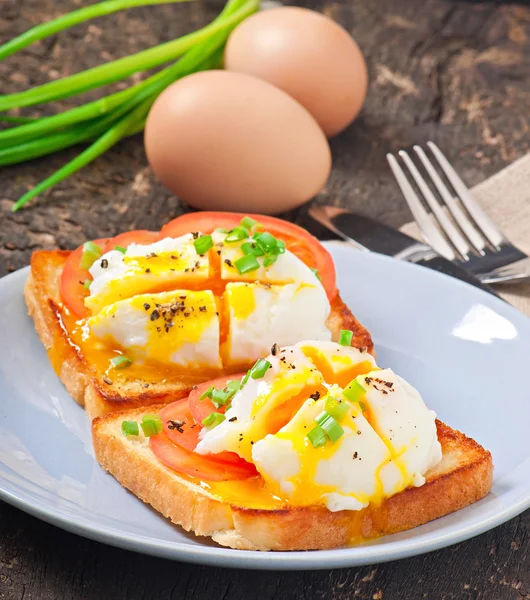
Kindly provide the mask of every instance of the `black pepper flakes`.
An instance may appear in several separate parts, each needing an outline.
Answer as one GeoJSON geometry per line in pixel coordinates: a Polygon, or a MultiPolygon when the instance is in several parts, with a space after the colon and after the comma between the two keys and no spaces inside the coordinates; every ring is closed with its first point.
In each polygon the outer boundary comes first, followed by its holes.
{"type": "Polygon", "coordinates": [[[207,311],[207,307],[205,306],[200,306],[199,309],[199,311],[204,312],[206,312],[207,311]]]}
{"type": "Polygon", "coordinates": [[[280,352],[280,348],[278,344],[276,343],[274,343],[271,349],[271,353],[274,357],[275,356],[280,352]]]}
{"type": "Polygon", "coordinates": [[[316,401],[318,401],[320,399],[321,395],[319,391],[317,389],[317,391],[310,395],[310,398],[316,401]]]}
{"type": "Polygon", "coordinates": [[[231,418],[230,417],[229,422],[233,422],[237,421],[237,416],[235,416],[231,418]]]}
{"type": "Polygon", "coordinates": [[[146,311],[150,309],[151,307],[149,303],[144,303],[143,306],[146,311]]]}
{"type": "Polygon", "coordinates": [[[108,260],[106,259],[102,259],[100,264],[101,268],[105,269],[108,268],[108,260]]]}
{"type": "Polygon", "coordinates": [[[108,385],[112,385],[113,383],[113,381],[109,378],[105,376],[104,378],[103,376],[103,381],[108,385]]]}
{"type": "Polygon", "coordinates": [[[233,265],[230,259],[228,259],[228,258],[224,260],[224,262],[227,266],[232,267],[233,267],[233,265]]]}
{"type": "Polygon", "coordinates": [[[199,232],[191,232],[194,240],[198,239],[199,235],[199,232]]]}
{"type": "Polygon", "coordinates": [[[167,423],[169,424],[168,427],[169,430],[176,430],[180,433],[184,433],[184,431],[183,427],[186,423],[185,421],[173,420],[168,420],[167,423]]]}
{"type": "Polygon", "coordinates": [[[154,321],[160,318],[160,312],[156,309],[151,313],[150,320],[153,321],[154,321]]]}

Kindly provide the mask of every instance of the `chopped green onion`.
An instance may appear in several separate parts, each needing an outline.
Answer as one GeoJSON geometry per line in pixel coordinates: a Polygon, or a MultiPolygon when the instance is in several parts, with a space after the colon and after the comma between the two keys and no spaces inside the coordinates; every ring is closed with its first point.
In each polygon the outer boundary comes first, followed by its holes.
{"type": "Polygon", "coordinates": [[[232,380],[228,382],[224,389],[229,390],[232,394],[232,396],[236,394],[240,389],[241,385],[241,382],[237,380],[232,380]]]}
{"type": "Polygon", "coordinates": [[[315,418],[315,422],[323,429],[332,442],[336,442],[344,433],[342,426],[329,414],[325,410],[315,418]]]}
{"type": "Polygon", "coordinates": [[[117,246],[113,249],[120,252],[124,254],[125,254],[127,249],[125,247],[119,246],[117,246]]]}
{"type": "Polygon", "coordinates": [[[215,389],[214,386],[212,386],[202,394],[199,398],[199,400],[203,400],[206,398],[211,398],[214,390],[215,389]]]}
{"type": "Polygon", "coordinates": [[[254,255],[247,255],[240,258],[234,262],[234,264],[240,274],[243,274],[259,269],[260,265],[257,259],[254,255]]]}
{"type": "Polygon", "coordinates": [[[267,360],[263,359],[258,359],[254,366],[250,369],[249,374],[254,380],[263,378],[267,371],[271,366],[271,365],[267,360]]]}
{"type": "Polygon", "coordinates": [[[358,403],[363,413],[364,412],[367,410],[366,404],[365,406],[364,402],[360,401],[358,403]]]}
{"type": "Polygon", "coordinates": [[[320,425],[316,425],[307,435],[307,437],[312,444],[314,448],[318,448],[324,446],[326,443],[327,439],[326,435],[324,431],[320,425]]]}
{"type": "Polygon", "coordinates": [[[80,265],[82,269],[87,270],[91,267],[96,260],[102,256],[102,250],[95,242],[89,241],[83,245],[83,253],[82,253],[80,265]]]}
{"type": "Polygon", "coordinates": [[[241,246],[241,250],[245,255],[264,256],[265,252],[254,242],[244,242],[241,246]]]}
{"type": "Polygon", "coordinates": [[[245,387],[244,386],[248,381],[250,377],[250,369],[245,375],[242,380],[241,383],[241,388],[245,387]]]}
{"type": "Polygon", "coordinates": [[[240,225],[248,230],[252,230],[256,228],[257,227],[261,227],[260,223],[259,223],[253,219],[247,216],[241,220],[241,221],[240,225]]]}
{"type": "Polygon", "coordinates": [[[317,269],[315,268],[311,268],[311,271],[315,274],[319,281],[321,281],[321,277],[317,269]]]}
{"type": "Polygon", "coordinates": [[[83,282],[83,286],[85,289],[89,289],[92,283],[92,280],[88,279],[83,282]]]}
{"type": "Polygon", "coordinates": [[[117,356],[110,359],[110,362],[115,369],[120,369],[125,368],[131,365],[132,363],[131,359],[123,355],[119,355],[121,356],[117,356]]]}
{"type": "Polygon", "coordinates": [[[263,262],[263,266],[266,267],[270,266],[275,263],[277,259],[277,255],[275,254],[270,254],[266,256],[263,262]]]}
{"type": "Polygon", "coordinates": [[[339,344],[345,346],[351,346],[351,344],[353,336],[353,332],[348,330],[340,330],[339,344]]]}
{"type": "Polygon", "coordinates": [[[236,242],[249,237],[249,234],[247,230],[241,227],[235,227],[227,236],[224,241],[228,243],[236,242]]]}
{"type": "Polygon", "coordinates": [[[222,233],[226,234],[230,232],[230,230],[226,228],[218,228],[214,229],[214,232],[222,233]]]}
{"type": "Polygon", "coordinates": [[[198,238],[193,242],[196,250],[199,255],[205,254],[209,249],[213,247],[213,243],[212,236],[208,234],[209,235],[204,235],[198,238]]]}
{"type": "Polygon", "coordinates": [[[130,435],[138,436],[139,434],[139,427],[137,422],[135,421],[130,421],[124,420],[122,423],[122,433],[127,436],[130,435]]]}
{"type": "Polygon", "coordinates": [[[282,254],[285,253],[286,247],[286,245],[284,241],[282,240],[277,240],[277,244],[276,251],[278,254],[282,254]]]}
{"type": "Polygon", "coordinates": [[[366,390],[355,378],[343,391],[344,396],[350,401],[360,403],[361,398],[365,396],[366,390]]]}
{"type": "Polygon", "coordinates": [[[220,413],[213,412],[209,415],[202,421],[202,425],[210,429],[215,427],[224,421],[226,417],[220,413]]]}
{"type": "Polygon", "coordinates": [[[159,415],[149,414],[142,417],[141,427],[145,436],[148,437],[158,434],[162,431],[162,423],[161,419],[159,415]]]}
{"type": "Polygon", "coordinates": [[[347,403],[336,399],[332,397],[327,397],[325,404],[325,411],[334,418],[339,421],[344,418],[349,408],[347,403]]]}
{"type": "Polygon", "coordinates": [[[268,253],[273,249],[277,247],[278,241],[273,235],[267,232],[260,233],[254,233],[253,237],[264,251],[268,253]]]}

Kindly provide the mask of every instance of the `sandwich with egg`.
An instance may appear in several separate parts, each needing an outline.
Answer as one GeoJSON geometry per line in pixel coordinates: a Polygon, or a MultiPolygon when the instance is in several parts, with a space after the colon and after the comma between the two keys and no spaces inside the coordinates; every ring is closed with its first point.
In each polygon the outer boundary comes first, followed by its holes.
{"type": "Polygon", "coordinates": [[[274,343],[268,356],[258,359],[248,372],[222,377],[195,387],[187,398],[168,404],[119,412],[96,418],[91,425],[96,458],[119,482],[172,521],[199,536],[209,536],[221,545],[248,550],[309,550],[342,547],[374,537],[409,529],[464,507],[484,497],[491,489],[493,465],[490,453],[473,440],[438,421],[417,390],[390,369],[379,369],[371,353],[351,346],[353,332],[342,329],[337,343],[329,340],[304,341],[281,347],[274,343]]]}
{"type": "Polygon", "coordinates": [[[353,330],[352,345],[373,352],[370,334],[358,323],[337,292],[333,261],[324,247],[304,229],[276,218],[257,215],[201,212],[180,216],[157,231],[131,231],[113,238],[88,241],[74,251],[36,251],[31,258],[31,272],[25,288],[26,304],[56,372],[74,399],[86,408],[90,418],[117,410],[131,409],[170,402],[188,396],[193,386],[216,377],[246,370],[276,342],[284,346],[308,339],[324,341],[337,340],[341,329],[353,330]]]}

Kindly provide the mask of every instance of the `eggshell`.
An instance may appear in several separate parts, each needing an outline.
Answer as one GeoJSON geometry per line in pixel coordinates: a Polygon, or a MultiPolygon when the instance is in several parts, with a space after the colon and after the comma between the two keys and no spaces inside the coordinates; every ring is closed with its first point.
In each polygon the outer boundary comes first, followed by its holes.
{"type": "Polygon", "coordinates": [[[319,13],[307,9],[295,7],[281,7],[254,14],[239,25],[230,36],[225,50],[225,69],[251,74],[269,82],[285,91],[303,105],[313,115],[328,137],[334,136],[345,128],[358,114],[366,97],[368,80],[366,63],[359,47],[347,31],[331,19],[319,13]]]}
{"type": "Polygon", "coordinates": [[[200,209],[252,212],[273,214],[291,209],[308,200],[321,190],[327,179],[331,168],[331,154],[326,138],[313,117],[299,104],[284,92],[268,83],[246,74],[221,71],[208,71],[194,74],[180,80],[168,87],[158,98],[149,113],[145,128],[145,146],[149,162],[157,175],[167,187],[191,205],[200,209]]]}

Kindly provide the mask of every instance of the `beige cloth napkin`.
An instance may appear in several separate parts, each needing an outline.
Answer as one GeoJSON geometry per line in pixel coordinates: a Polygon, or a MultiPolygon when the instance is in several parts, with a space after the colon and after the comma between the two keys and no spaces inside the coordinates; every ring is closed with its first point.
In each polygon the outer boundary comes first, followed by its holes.
{"type": "MultiPolygon", "coordinates": [[[[507,238],[524,252],[530,255],[530,153],[529,153],[485,181],[472,188],[473,197],[484,209],[493,220],[503,231],[507,238]]],[[[526,314],[530,316],[530,283],[500,284],[495,285],[496,291],[507,301],[526,314]]],[[[419,231],[415,223],[411,222],[403,226],[402,230],[410,235],[420,239],[419,231]]]]}

